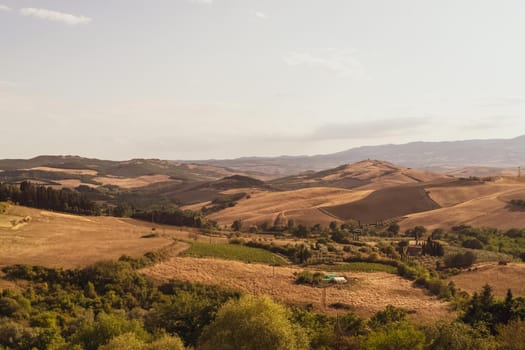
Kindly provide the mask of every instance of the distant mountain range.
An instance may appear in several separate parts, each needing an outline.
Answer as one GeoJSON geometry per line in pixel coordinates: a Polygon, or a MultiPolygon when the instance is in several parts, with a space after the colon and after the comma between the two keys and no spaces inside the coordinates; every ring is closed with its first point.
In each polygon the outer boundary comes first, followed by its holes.
{"type": "Polygon", "coordinates": [[[245,157],[236,159],[191,161],[195,163],[206,164],[244,171],[250,171],[271,174],[278,176],[285,176],[307,171],[317,171],[331,168],[368,159],[378,159],[408,167],[441,172],[468,167],[472,169],[482,166],[485,173],[490,173],[490,168],[516,168],[520,166],[525,166],[525,135],[511,139],[470,140],[446,142],[415,142],[399,145],[391,144],[376,146],[365,146],[331,154],[308,156],[254,157],[245,157]]]}

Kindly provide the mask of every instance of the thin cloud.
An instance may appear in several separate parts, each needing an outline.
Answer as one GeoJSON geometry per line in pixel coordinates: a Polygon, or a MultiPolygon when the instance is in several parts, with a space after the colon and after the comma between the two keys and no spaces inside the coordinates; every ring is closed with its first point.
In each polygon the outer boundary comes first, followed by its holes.
{"type": "Polygon", "coordinates": [[[11,8],[5,5],[1,4],[0,5],[0,11],[3,11],[8,12],[12,10],[11,8]]]}
{"type": "Polygon", "coordinates": [[[213,0],[188,0],[192,3],[205,4],[212,4],[213,2],[213,0]]]}
{"type": "Polygon", "coordinates": [[[381,120],[377,120],[365,122],[335,123],[326,124],[318,128],[310,135],[306,138],[316,140],[328,140],[347,139],[351,138],[355,139],[374,138],[389,136],[399,136],[416,130],[428,125],[430,123],[427,119],[419,118],[396,118],[398,119],[381,120]]]}
{"type": "Polygon", "coordinates": [[[55,11],[45,9],[37,8],[22,8],[19,12],[23,15],[51,21],[64,23],[69,25],[73,25],[86,24],[92,21],[92,19],[88,17],[55,11]]]}
{"type": "Polygon", "coordinates": [[[356,50],[325,49],[313,54],[309,52],[292,52],[283,57],[285,63],[290,66],[306,66],[312,68],[324,69],[330,71],[340,74],[342,76],[358,78],[366,78],[366,73],[363,65],[355,56],[356,50]]]}
{"type": "Polygon", "coordinates": [[[259,11],[256,11],[255,14],[256,17],[262,20],[266,20],[268,18],[267,14],[264,13],[259,11]]]}

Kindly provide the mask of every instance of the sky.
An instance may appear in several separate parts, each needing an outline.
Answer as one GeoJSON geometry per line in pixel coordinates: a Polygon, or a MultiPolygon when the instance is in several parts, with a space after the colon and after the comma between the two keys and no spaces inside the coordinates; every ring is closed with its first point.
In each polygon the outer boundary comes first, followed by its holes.
{"type": "Polygon", "coordinates": [[[134,158],[199,159],[334,153],[358,146],[408,142],[500,138],[510,138],[525,134],[525,1],[443,0],[264,0],[0,0],[0,158],[26,158],[44,154],[66,154],[117,160],[134,158]]]}

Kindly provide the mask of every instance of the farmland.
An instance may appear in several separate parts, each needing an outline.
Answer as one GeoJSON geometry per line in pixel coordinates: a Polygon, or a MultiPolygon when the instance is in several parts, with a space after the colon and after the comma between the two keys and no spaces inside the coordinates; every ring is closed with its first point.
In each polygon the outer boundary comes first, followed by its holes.
{"type": "MultiPolygon", "coordinates": [[[[311,304],[318,310],[324,310],[322,302],[323,289],[295,284],[294,273],[302,272],[302,268],[285,266],[279,267],[257,264],[249,264],[238,261],[229,261],[205,258],[177,257],[142,271],[146,274],[159,281],[165,281],[173,278],[186,281],[237,288],[249,293],[257,295],[269,295],[277,300],[288,304],[299,305],[311,304]]],[[[424,290],[412,287],[411,282],[389,273],[381,272],[345,272],[344,274],[351,282],[346,286],[335,286],[327,290],[327,303],[344,303],[352,306],[352,310],[363,316],[368,316],[390,304],[399,307],[405,308],[413,311],[412,318],[428,322],[440,319],[450,319],[454,317],[454,313],[450,311],[450,304],[427,294],[424,290]]],[[[336,310],[325,310],[329,313],[335,314],[336,310]]],[[[326,273],[338,271],[327,270],[326,273]]]]}

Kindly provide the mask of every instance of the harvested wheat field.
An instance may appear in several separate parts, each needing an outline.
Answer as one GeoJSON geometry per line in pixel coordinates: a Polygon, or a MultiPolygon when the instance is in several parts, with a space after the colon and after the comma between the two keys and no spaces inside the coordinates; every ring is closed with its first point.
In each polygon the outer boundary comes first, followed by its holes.
{"type": "MultiPolygon", "coordinates": [[[[289,267],[273,267],[266,265],[241,263],[243,262],[203,258],[177,257],[141,271],[158,281],[177,279],[213,285],[218,285],[242,290],[249,293],[258,295],[266,294],[279,301],[290,304],[301,305],[312,304],[316,310],[322,310],[322,296],[323,290],[319,288],[294,284],[294,272],[300,272],[304,269],[289,267]]],[[[441,319],[451,319],[455,316],[449,309],[449,304],[427,294],[421,289],[413,288],[411,282],[398,276],[382,272],[366,273],[353,272],[344,274],[350,282],[346,285],[334,285],[326,289],[326,305],[339,302],[350,305],[356,313],[362,316],[369,316],[390,304],[395,306],[404,308],[412,312],[411,317],[420,321],[429,322],[441,319]]],[[[331,313],[336,313],[336,311],[327,307],[326,312],[331,313]]]]}
{"type": "Polygon", "coordinates": [[[352,219],[357,220],[363,223],[372,223],[417,212],[421,212],[433,210],[440,206],[429,197],[423,185],[417,185],[408,185],[384,188],[373,192],[368,196],[360,200],[348,203],[332,206],[327,206],[322,209],[327,212],[344,220],[352,219]]]}
{"type": "Polygon", "coordinates": [[[251,194],[251,198],[241,200],[233,207],[222,210],[209,216],[210,219],[216,221],[220,224],[224,224],[228,225],[239,218],[246,224],[259,224],[266,222],[273,224],[279,215],[283,215],[287,217],[294,218],[301,222],[310,222],[314,223],[327,224],[335,219],[331,216],[317,209],[320,207],[333,205],[355,201],[363,198],[370,194],[371,190],[356,191],[337,188],[323,187],[316,187],[297,190],[278,192],[268,192],[262,191],[251,194]]]}
{"type": "Polygon", "coordinates": [[[78,179],[66,179],[62,180],[55,180],[53,181],[59,183],[62,187],[73,188],[75,188],[82,185],[83,186],[87,186],[93,188],[97,187],[98,186],[93,184],[87,183],[85,183],[78,179]]]}
{"type": "Polygon", "coordinates": [[[175,180],[166,175],[143,175],[145,176],[134,177],[136,178],[116,177],[97,177],[93,178],[93,180],[102,184],[103,185],[114,185],[122,188],[129,189],[142,187],[157,183],[164,182],[180,182],[180,180],[175,180]]]}
{"type": "Polygon", "coordinates": [[[171,236],[188,237],[188,233],[173,229],[166,231],[165,237],[141,238],[145,234],[151,233],[151,224],[129,219],[124,220],[112,217],[92,217],[63,214],[16,206],[12,206],[8,209],[7,216],[0,214],[0,219],[3,217],[18,218],[21,223],[10,227],[6,225],[0,227],[0,265],[25,264],[70,268],[82,267],[100,260],[109,259],[117,259],[122,255],[140,256],[146,252],[159,249],[172,243],[171,236]]]}
{"type": "MultiPolygon", "coordinates": [[[[492,227],[502,229],[508,229],[516,227],[525,227],[525,216],[524,212],[513,208],[509,205],[509,201],[514,198],[525,198],[525,183],[510,181],[506,184],[504,183],[492,185],[488,184],[479,186],[487,186],[490,194],[468,200],[467,201],[456,205],[427,212],[407,215],[406,219],[402,220],[400,224],[402,230],[419,225],[423,225],[429,229],[439,228],[448,228],[460,224],[465,224],[477,227],[492,227]],[[497,192],[492,192],[490,186],[496,186],[497,192]]],[[[480,190],[472,186],[472,189],[464,189],[464,192],[459,192],[458,196],[464,196],[466,192],[475,192],[480,190]]],[[[441,199],[446,198],[441,191],[441,199]]],[[[449,196],[447,201],[451,201],[454,199],[449,196]]]]}
{"type": "Polygon", "coordinates": [[[46,167],[43,166],[39,167],[34,167],[27,170],[41,171],[52,172],[56,172],[74,175],[90,175],[94,176],[98,174],[98,172],[94,170],[84,169],[72,169],[62,168],[46,167]]]}
{"type": "Polygon", "coordinates": [[[485,263],[474,266],[470,271],[463,272],[451,278],[457,286],[471,294],[475,292],[479,292],[485,284],[489,284],[493,288],[494,294],[501,298],[505,297],[508,289],[511,289],[514,296],[525,296],[525,264],[515,263],[510,263],[506,265],[500,265],[497,263],[485,263]]]}

